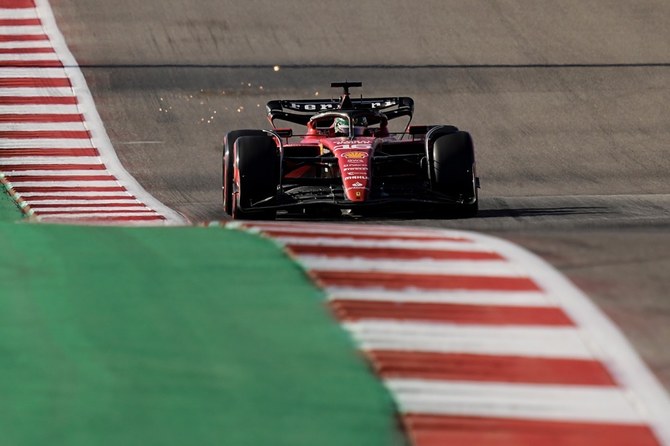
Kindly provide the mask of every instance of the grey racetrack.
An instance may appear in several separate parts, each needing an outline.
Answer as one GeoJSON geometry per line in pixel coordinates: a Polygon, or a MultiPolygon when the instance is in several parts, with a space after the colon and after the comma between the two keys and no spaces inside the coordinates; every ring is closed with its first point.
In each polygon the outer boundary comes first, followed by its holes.
{"type": "Polygon", "coordinates": [[[666,388],[670,388],[670,147],[670,25],[670,2],[663,0],[617,1],[456,0],[272,1],[196,0],[51,0],[58,23],[83,70],[109,134],[123,164],[151,194],[196,222],[225,218],[221,202],[221,140],[229,129],[266,127],[264,105],[269,99],[331,97],[329,82],[343,80],[364,81],[364,95],[408,95],[416,100],[415,123],[451,123],[471,132],[477,148],[478,168],[482,183],[480,217],[470,220],[416,220],[409,218],[381,220],[393,224],[469,229],[493,234],[521,244],[553,264],[587,293],[623,330],[666,388]]]}

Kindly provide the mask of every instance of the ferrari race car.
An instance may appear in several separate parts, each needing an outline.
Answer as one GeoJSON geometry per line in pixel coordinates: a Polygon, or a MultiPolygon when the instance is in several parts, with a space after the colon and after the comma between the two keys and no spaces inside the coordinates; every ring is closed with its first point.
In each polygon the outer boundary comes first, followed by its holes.
{"type": "Polygon", "coordinates": [[[275,219],[278,211],[303,214],[333,211],[339,214],[346,212],[363,215],[367,212],[412,211],[421,209],[433,215],[467,217],[477,214],[479,180],[476,175],[474,149],[470,134],[450,125],[410,125],[415,103],[410,97],[351,98],[349,88],[363,86],[360,82],[331,83],[331,87],[344,89],[339,99],[317,100],[274,100],[267,103],[268,118],[272,126],[272,130],[234,130],[225,135],[223,153],[223,202],[225,211],[235,219],[275,219]],[[401,117],[409,118],[403,132],[391,132],[388,122],[401,117]],[[279,128],[274,124],[278,119],[307,130],[298,135],[293,128],[279,128]]]}

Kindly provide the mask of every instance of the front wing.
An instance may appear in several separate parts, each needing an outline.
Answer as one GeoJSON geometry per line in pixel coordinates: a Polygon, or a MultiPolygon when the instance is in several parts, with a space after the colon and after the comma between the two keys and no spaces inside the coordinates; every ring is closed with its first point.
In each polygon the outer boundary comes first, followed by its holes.
{"type": "Polygon", "coordinates": [[[392,209],[405,208],[409,209],[436,206],[445,207],[452,206],[456,207],[474,203],[475,198],[470,199],[441,193],[422,187],[397,189],[392,191],[383,192],[375,191],[370,198],[363,202],[353,202],[344,198],[342,187],[322,186],[302,186],[284,187],[276,197],[271,197],[252,204],[250,208],[243,210],[256,210],[271,209],[288,211],[312,208],[332,208],[357,210],[368,209],[392,209]]]}

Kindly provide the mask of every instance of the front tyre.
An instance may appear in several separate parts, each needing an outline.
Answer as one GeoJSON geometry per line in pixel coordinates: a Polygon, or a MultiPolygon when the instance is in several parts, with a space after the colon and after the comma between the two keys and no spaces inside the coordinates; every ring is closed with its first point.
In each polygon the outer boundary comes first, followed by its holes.
{"type": "Polygon", "coordinates": [[[223,145],[223,157],[222,176],[223,180],[222,185],[224,211],[229,215],[232,215],[232,199],[234,168],[234,145],[238,138],[245,136],[266,136],[267,134],[261,130],[251,129],[245,129],[243,130],[237,130],[229,132],[225,135],[223,145]]]}
{"type": "Polygon", "coordinates": [[[478,197],[474,149],[472,139],[469,133],[462,131],[458,131],[453,133],[441,136],[433,144],[432,186],[435,191],[457,198],[463,203],[458,205],[453,214],[458,217],[474,217],[478,211],[478,197]]]}
{"type": "Polygon", "coordinates": [[[234,182],[231,200],[231,214],[234,219],[274,220],[276,216],[276,209],[254,209],[254,206],[264,207],[276,205],[280,171],[278,150],[275,141],[271,136],[243,136],[238,138],[234,145],[234,182]]]}

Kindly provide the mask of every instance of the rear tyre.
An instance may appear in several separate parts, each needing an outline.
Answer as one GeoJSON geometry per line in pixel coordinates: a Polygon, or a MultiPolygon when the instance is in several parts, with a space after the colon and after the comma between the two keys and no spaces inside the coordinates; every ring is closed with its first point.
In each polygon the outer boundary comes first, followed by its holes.
{"type": "Polygon", "coordinates": [[[458,204],[455,210],[452,205],[443,211],[452,211],[451,215],[458,217],[474,217],[478,211],[478,196],[476,183],[475,160],[474,149],[472,139],[469,133],[462,131],[458,131],[453,133],[441,136],[433,144],[433,164],[432,168],[433,184],[433,190],[463,200],[463,204],[458,204]]]}
{"type": "Polygon", "coordinates": [[[240,136],[234,144],[234,182],[231,200],[231,214],[233,219],[274,220],[276,216],[276,209],[253,210],[253,205],[266,206],[276,205],[277,191],[279,183],[279,156],[274,139],[268,136],[240,136]]]}
{"type": "Polygon", "coordinates": [[[224,210],[228,215],[232,215],[232,197],[234,170],[234,154],[233,150],[235,142],[238,138],[245,136],[266,136],[267,134],[261,130],[246,129],[244,130],[238,130],[227,133],[224,138],[223,147],[222,185],[224,210]]]}

